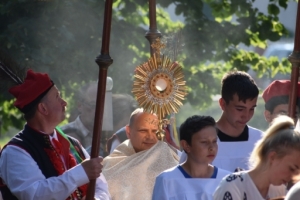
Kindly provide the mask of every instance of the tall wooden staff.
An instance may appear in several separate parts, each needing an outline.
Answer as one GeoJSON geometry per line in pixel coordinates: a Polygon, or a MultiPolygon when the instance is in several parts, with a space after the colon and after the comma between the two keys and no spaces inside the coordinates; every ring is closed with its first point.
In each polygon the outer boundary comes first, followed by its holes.
{"type": "Polygon", "coordinates": [[[154,43],[157,38],[162,36],[161,33],[157,30],[156,15],[156,0],[149,0],[149,22],[150,20],[149,30],[147,31],[145,36],[148,40],[150,44],[150,49],[151,57],[155,52],[155,51],[151,45],[154,43]]]}
{"type": "MultiPolygon", "coordinates": [[[[100,143],[102,126],[103,119],[104,107],[106,87],[107,72],[108,68],[113,62],[113,61],[109,54],[110,34],[111,30],[112,8],[112,0],[106,0],[105,4],[104,19],[103,27],[102,42],[101,54],[95,60],[99,67],[98,85],[97,94],[96,108],[94,122],[93,136],[92,140],[91,155],[91,159],[99,156],[100,143]]],[[[96,180],[91,180],[89,184],[87,193],[86,200],[94,200],[95,188],[96,180]]]]}
{"type": "Polygon", "coordinates": [[[289,116],[295,119],[296,122],[296,117],[295,115],[297,98],[298,86],[299,71],[300,63],[300,4],[298,3],[297,11],[296,28],[294,44],[294,49],[292,54],[288,58],[292,65],[291,80],[291,86],[289,102],[289,116]]]}

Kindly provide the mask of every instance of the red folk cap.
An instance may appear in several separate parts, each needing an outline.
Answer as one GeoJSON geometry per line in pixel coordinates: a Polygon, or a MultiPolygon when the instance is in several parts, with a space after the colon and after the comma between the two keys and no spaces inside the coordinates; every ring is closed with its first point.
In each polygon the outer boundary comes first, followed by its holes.
{"type": "Polygon", "coordinates": [[[36,73],[32,70],[31,69],[27,71],[27,73],[26,78],[22,84],[15,86],[9,89],[9,91],[16,99],[17,100],[13,103],[17,108],[22,109],[27,105],[34,101],[35,100],[41,95],[51,88],[54,84],[53,83],[47,74],[40,73],[36,73]]]}
{"type": "MultiPolygon", "coordinates": [[[[271,98],[281,96],[289,96],[291,87],[291,83],[290,80],[275,80],[264,90],[262,96],[266,104],[271,98]]],[[[298,92],[297,96],[300,97],[300,82],[298,82],[298,92]]]]}

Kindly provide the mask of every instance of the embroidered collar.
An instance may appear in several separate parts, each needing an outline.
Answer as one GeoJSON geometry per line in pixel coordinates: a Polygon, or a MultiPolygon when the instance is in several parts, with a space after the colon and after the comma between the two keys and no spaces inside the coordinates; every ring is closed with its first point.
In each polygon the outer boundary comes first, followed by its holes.
{"type": "Polygon", "coordinates": [[[58,140],[57,134],[55,129],[52,135],[49,135],[50,142],[51,141],[52,141],[53,138],[57,140],[58,140]]]}
{"type": "MultiPolygon", "coordinates": [[[[57,134],[55,130],[54,133],[51,137],[49,134],[49,140],[50,140],[52,144],[49,149],[44,149],[47,154],[49,157],[54,167],[58,174],[59,175],[63,174],[66,171],[77,165],[77,163],[73,155],[71,154],[69,144],[67,140],[62,136],[57,134]]],[[[88,184],[86,184],[79,187],[66,199],[70,200],[75,199],[80,199],[84,196],[86,195],[87,188],[88,184]]]]}

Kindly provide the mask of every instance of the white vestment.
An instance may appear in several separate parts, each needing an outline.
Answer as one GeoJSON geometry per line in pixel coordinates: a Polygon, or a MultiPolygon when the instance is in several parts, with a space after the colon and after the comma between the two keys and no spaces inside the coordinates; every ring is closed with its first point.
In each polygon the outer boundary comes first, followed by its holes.
{"type": "Polygon", "coordinates": [[[214,194],[214,200],[249,200],[264,200],[273,198],[278,197],[285,196],[286,192],[286,188],[284,185],[278,186],[276,186],[270,185],[269,189],[268,194],[266,197],[262,197],[256,186],[252,180],[248,173],[248,171],[244,171],[240,172],[237,172],[224,177],[220,184],[217,188],[214,194]]]}
{"type": "MultiPolygon", "coordinates": [[[[248,141],[229,142],[225,142],[221,141],[218,138],[218,152],[216,156],[216,157],[212,163],[213,165],[218,167],[219,168],[233,172],[238,168],[245,169],[245,170],[249,169],[248,164],[249,157],[251,153],[253,150],[255,143],[260,139],[262,135],[261,131],[252,127],[248,126],[249,136],[248,141]]],[[[185,152],[184,151],[180,159],[180,163],[182,163],[187,160],[187,156],[185,152]]]]}
{"type": "Polygon", "coordinates": [[[224,176],[228,175],[230,172],[218,168],[216,178],[186,178],[183,174],[177,166],[162,172],[156,179],[156,180],[153,192],[152,200],[213,200],[213,194],[215,190],[224,176]]]}
{"type": "Polygon", "coordinates": [[[155,179],[159,174],[165,170],[178,165],[179,158],[176,151],[170,148],[165,142],[159,141],[154,146],[147,150],[136,153],[131,145],[130,140],[126,140],[115,149],[114,152],[105,158],[103,164],[103,173],[108,183],[111,196],[113,200],[151,200],[155,179]]]}

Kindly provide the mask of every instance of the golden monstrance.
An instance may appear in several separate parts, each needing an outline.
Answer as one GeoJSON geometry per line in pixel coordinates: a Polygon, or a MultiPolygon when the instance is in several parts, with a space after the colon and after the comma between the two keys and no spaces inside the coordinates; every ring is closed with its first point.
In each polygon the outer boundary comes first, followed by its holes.
{"type": "Polygon", "coordinates": [[[160,125],[159,130],[157,134],[158,139],[162,140],[164,136],[164,132],[163,127],[167,124],[169,120],[164,118],[168,115],[173,113],[177,113],[187,93],[186,84],[181,66],[176,62],[171,61],[167,56],[160,54],[160,50],[166,46],[160,42],[160,38],[157,38],[155,42],[151,46],[155,51],[155,52],[148,61],[136,67],[134,76],[134,80],[132,92],[134,94],[139,105],[141,107],[147,112],[154,113],[158,116],[160,125]]]}

